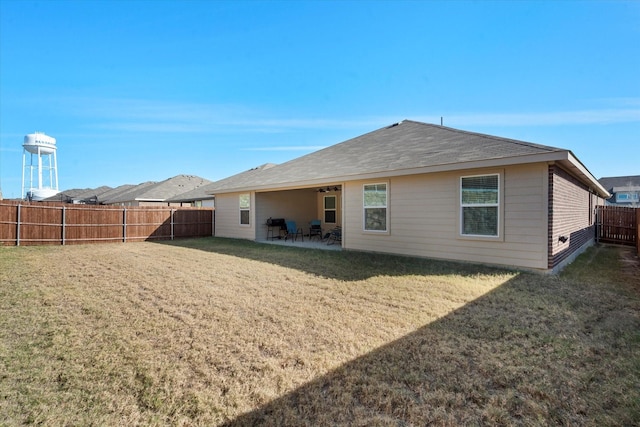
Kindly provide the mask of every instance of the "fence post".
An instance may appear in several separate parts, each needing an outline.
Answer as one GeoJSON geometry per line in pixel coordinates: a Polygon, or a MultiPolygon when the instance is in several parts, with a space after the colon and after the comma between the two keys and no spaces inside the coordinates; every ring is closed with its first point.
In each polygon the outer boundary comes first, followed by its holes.
{"type": "Polygon", "coordinates": [[[126,207],[124,207],[123,210],[123,242],[126,242],[126,207]]]}
{"type": "Polygon", "coordinates": [[[595,209],[595,241],[597,245],[599,242],[600,227],[599,220],[599,213],[600,211],[599,206],[596,206],[595,209]]]}
{"type": "Polygon", "coordinates": [[[637,253],[640,257],[640,208],[636,208],[635,210],[636,220],[636,241],[637,253]]]}
{"type": "Polygon", "coordinates": [[[171,230],[170,232],[171,236],[171,240],[174,240],[174,210],[172,207],[170,210],[170,218],[171,230]]]}
{"type": "Polygon", "coordinates": [[[16,246],[20,246],[20,231],[21,211],[21,204],[17,204],[17,212],[16,231],[16,246]]]}
{"type": "Polygon", "coordinates": [[[66,208],[64,205],[62,208],[62,235],[61,237],[62,245],[65,245],[65,241],[66,233],[65,234],[66,226],[66,208]]]}

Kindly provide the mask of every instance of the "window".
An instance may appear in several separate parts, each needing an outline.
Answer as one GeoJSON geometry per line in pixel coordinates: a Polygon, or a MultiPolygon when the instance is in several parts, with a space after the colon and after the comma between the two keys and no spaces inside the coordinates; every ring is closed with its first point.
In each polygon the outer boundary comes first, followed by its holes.
{"type": "Polygon", "coordinates": [[[336,223],[336,201],[337,199],[335,195],[330,196],[324,196],[324,222],[334,224],[336,223]]]}
{"type": "Polygon", "coordinates": [[[639,199],[639,195],[638,193],[628,192],[620,192],[616,193],[616,202],[632,202],[636,201],[636,203],[639,199]]]}
{"type": "Polygon", "coordinates": [[[387,231],[387,184],[383,183],[381,184],[372,184],[364,185],[363,192],[364,224],[364,231],[387,231]]]}
{"type": "Polygon", "coordinates": [[[461,235],[484,236],[498,236],[499,210],[499,174],[465,177],[461,177],[461,235]]]}
{"type": "Polygon", "coordinates": [[[250,213],[250,194],[242,194],[239,196],[240,218],[240,225],[249,225],[250,213]]]}

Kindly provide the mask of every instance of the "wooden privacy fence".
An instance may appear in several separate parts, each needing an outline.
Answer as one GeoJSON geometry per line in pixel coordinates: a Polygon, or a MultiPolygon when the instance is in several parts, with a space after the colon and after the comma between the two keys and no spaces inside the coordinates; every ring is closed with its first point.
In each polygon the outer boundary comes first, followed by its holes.
{"type": "Polygon", "coordinates": [[[0,245],[60,245],[106,242],[125,242],[158,239],[167,239],[211,236],[213,233],[215,216],[213,208],[165,207],[129,207],[61,204],[44,203],[12,202],[0,202],[0,245]]]}
{"type": "Polygon", "coordinates": [[[597,241],[605,243],[610,243],[635,246],[640,250],[639,226],[640,218],[640,209],[634,208],[614,206],[598,206],[596,211],[597,223],[597,241]]]}

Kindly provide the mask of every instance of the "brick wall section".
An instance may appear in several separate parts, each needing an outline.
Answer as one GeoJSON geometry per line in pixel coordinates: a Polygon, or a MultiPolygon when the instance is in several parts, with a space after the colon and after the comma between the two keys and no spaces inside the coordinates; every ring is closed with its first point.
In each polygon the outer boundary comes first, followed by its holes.
{"type": "Polygon", "coordinates": [[[549,170],[549,199],[548,268],[552,269],[589,241],[595,237],[595,220],[593,207],[598,203],[598,198],[590,193],[588,187],[581,183],[557,165],[550,165],[549,170]]]}

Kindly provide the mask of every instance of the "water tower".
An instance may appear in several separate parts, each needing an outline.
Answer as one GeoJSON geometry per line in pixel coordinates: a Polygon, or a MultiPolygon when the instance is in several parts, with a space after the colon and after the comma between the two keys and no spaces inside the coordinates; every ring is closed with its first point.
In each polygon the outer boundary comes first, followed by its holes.
{"type": "Polygon", "coordinates": [[[32,200],[38,201],[53,196],[59,192],[58,187],[57,161],[56,152],[56,139],[38,132],[24,136],[23,152],[22,196],[32,200]],[[29,176],[29,185],[25,188],[25,175],[27,172],[29,176]],[[30,156],[30,164],[27,164],[27,152],[30,156]],[[37,181],[34,181],[34,172],[35,172],[37,181]]]}

